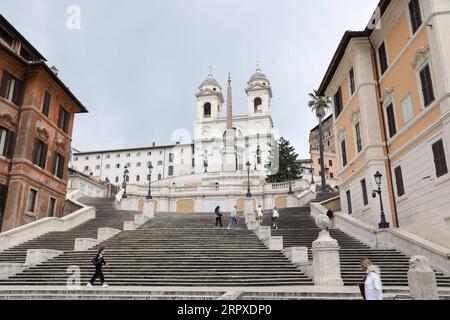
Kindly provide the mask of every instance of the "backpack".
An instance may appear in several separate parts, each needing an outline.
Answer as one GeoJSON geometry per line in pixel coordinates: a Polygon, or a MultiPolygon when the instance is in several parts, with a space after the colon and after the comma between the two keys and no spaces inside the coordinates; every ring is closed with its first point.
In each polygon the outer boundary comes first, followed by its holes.
{"type": "Polygon", "coordinates": [[[91,261],[94,266],[100,265],[99,264],[99,260],[97,254],[91,261]]]}

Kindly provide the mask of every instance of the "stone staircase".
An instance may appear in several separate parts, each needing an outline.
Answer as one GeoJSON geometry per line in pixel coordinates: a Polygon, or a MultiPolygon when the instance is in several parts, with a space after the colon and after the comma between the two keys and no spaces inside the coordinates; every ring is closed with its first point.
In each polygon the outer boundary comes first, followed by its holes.
{"type": "MultiPolygon", "coordinates": [[[[200,287],[293,286],[312,285],[312,281],[287,260],[281,252],[268,250],[253,232],[246,229],[242,217],[238,221],[241,228],[237,230],[227,230],[228,219],[224,218],[224,228],[214,228],[215,214],[184,214],[160,213],[153,219],[135,230],[124,231],[100,245],[107,247],[105,257],[111,267],[103,269],[109,285],[113,287],[148,287],[152,286],[200,287]]],[[[0,286],[65,286],[68,278],[67,270],[69,266],[79,266],[81,273],[81,283],[85,286],[93,272],[91,261],[96,252],[95,248],[85,252],[75,252],[67,246],[65,253],[36,267],[31,268],[6,280],[0,282],[0,286]]],[[[67,243],[73,243],[73,236],[70,232],[67,243]]],[[[121,229],[117,224],[110,227],[121,229]]],[[[100,211],[110,212],[108,208],[100,211]]],[[[82,236],[95,236],[86,234],[82,236]]]]}
{"type": "MultiPolygon", "coordinates": [[[[407,272],[409,268],[409,258],[406,256],[394,250],[383,250],[373,249],[339,230],[331,230],[330,233],[333,238],[337,240],[341,248],[340,253],[341,271],[342,277],[346,286],[353,286],[362,281],[363,275],[360,266],[361,259],[369,259],[374,263],[380,266],[381,270],[381,276],[384,286],[408,286],[407,272]]],[[[279,230],[272,230],[272,235],[277,236],[283,236],[284,247],[308,247],[309,251],[309,258],[312,262],[312,251],[311,253],[312,242],[317,239],[320,230],[315,224],[314,220],[310,215],[310,207],[280,209],[279,230]]],[[[446,277],[442,273],[436,272],[438,286],[443,287],[450,287],[450,277],[446,277]]],[[[263,224],[267,226],[271,225],[271,212],[266,212],[263,224]]]]}

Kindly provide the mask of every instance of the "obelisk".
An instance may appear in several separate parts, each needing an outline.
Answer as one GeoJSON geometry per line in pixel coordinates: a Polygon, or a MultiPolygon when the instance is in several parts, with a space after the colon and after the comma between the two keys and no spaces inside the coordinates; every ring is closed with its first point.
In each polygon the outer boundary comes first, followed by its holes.
{"type": "Polygon", "coordinates": [[[237,169],[236,163],[235,132],[233,128],[233,120],[232,99],[232,95],[231,78],[229,73],[228,81],[227,94],[227,126],[225,136],[225,145],[223,157],[223,171],[228,172],[235,172],[237,169]]]}

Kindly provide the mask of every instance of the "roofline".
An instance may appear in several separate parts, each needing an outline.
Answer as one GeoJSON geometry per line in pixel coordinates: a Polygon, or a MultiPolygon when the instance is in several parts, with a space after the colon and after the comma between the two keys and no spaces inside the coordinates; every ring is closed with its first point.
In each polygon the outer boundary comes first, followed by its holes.
{"type": "MultiPolygon", "coordinates": [[[[375,29],[366,26],[365,30],[361,31],[346,31],[343,36],[339,45],[333,57],[322,81],[318,90],[318,94],[321,96],[325,96],[325,92],[342,60],[343,56],[345,55],[345,51],[348,45],[353,38],[358,38],[363,37],[367,38],[371,36],[375,29]]],[[[377,6],[381,11],[381,17],[383,16],[392,0],[380,0],[377,6]]]]}
{"type": "Polygon", "coordinates": [[[125,148],[119,149],[102,150],[83,152],[79,152],[73,153],[73,156],[88,155],[88,154],[109,153],[113,153],[131,151],[135,151],[150,150],[174,147],[181,146],[192,146],[193,144],[194,143],[190,143],[188,144],[180,144],[166,145],[151,147],[130,148],[126,149],[125,148]]]}
{"type": "MultiPolygon", "coordinates": [[[[331,117],[332,119],[333,115],[334,114],[330,114],[329,116],[322,121],[322,123],[324,123],[330,120],[331,117]]],[[[320,124],[318,125],[309,131],[311,132],[311,133],[316,130],[318,129],[320,124]]]]}
{"type": "Polygon", "coordinates": [[[47,60],[31,43],[14,27],[4,16],[0,14],[0,24],[5,24],[7,28],[11,29],[20,39],[20,41],[24,43],[26,47],[28,47],[32,50],[34,51],[38,58],[42,60],[47,61],[47,60]]]}

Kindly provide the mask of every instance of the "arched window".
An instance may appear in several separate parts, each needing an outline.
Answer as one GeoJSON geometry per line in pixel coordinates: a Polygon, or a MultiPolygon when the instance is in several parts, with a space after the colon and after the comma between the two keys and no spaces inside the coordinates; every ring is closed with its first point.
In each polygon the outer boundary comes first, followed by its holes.
{"type": "Polygon", "coordinates": [[[137,175],[136,178],[136,182],[140,182],[140,175],[137,175]]]}
{"type": "Polygon", "coordinates": [[[259,113],[262,112],[262,99],[258,97],[256,99],[255,97],[254,104],[254,111],[255,113],[259,113]]]}
{"type": "Polygon", "coordinates": [[[158,180],[161,180],[162,178],[161,174],[158,174],[158,180]]]}
{"type": "Polygon", "coordinates": [[[207,102],[209,103],[205,103],[204,108],[203,106],[204,111],[204,115],[205,119],[207,117],[211,117],[211,103],[207,102]]]}
{"type": "Polygon", "coordinates": [[[119,177],[116,177],[115,180],[116,183],[120,182],[119,181],[119,177]]]}

